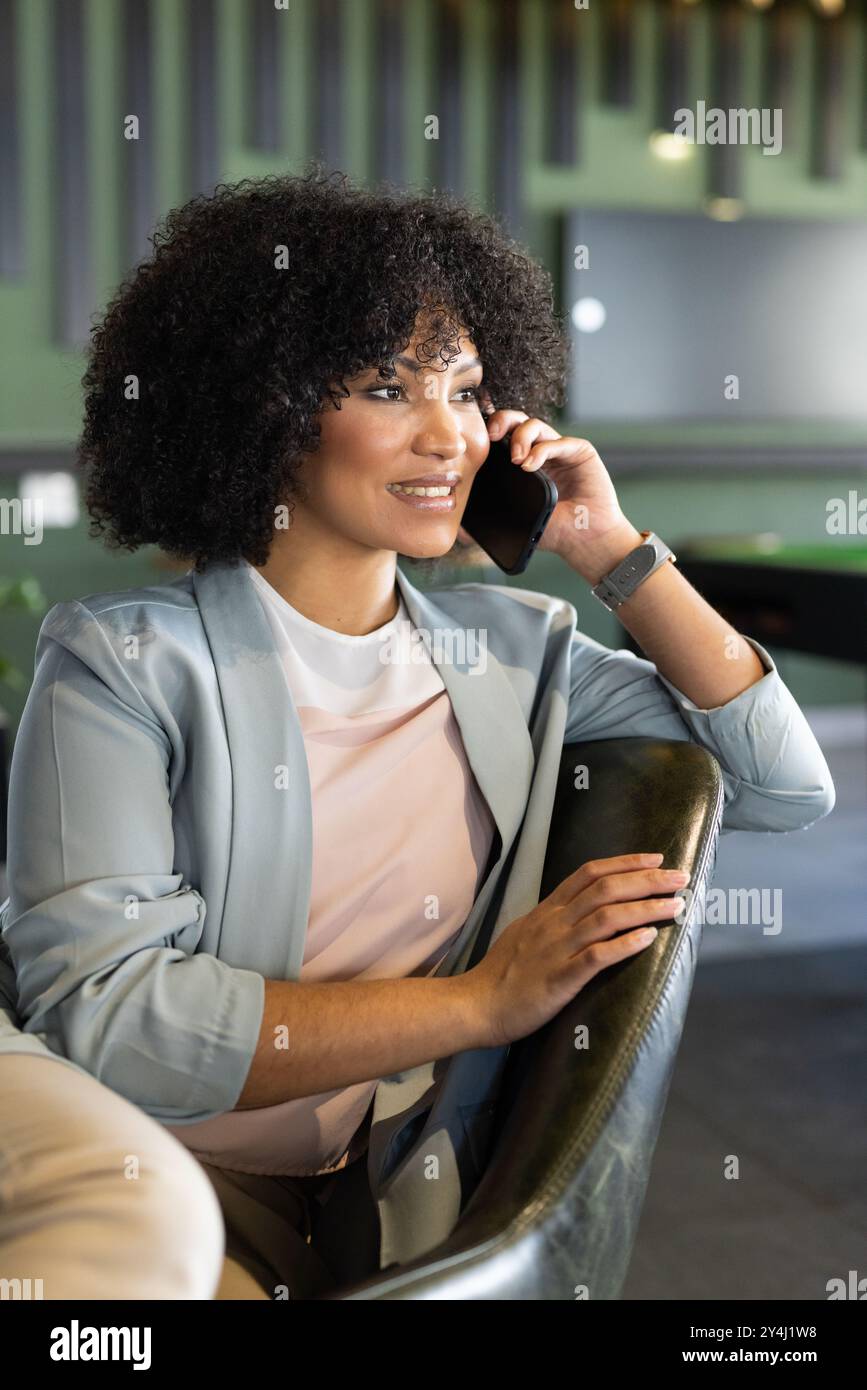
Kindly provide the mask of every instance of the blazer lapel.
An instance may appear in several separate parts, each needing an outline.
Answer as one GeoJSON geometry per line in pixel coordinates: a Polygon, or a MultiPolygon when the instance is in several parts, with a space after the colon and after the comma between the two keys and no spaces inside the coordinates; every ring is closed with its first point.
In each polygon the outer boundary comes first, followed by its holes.
{"type": "Polygon", "coordinates": [[[461,647],[453,639],[463,631],[451,615],[435,602],[435,598],[416,589],[398,569],[397,580],[413,623],[420,632],[449,695],[469,763],[494,818],[500,837],[500,854],[481,887],[470,915],[435,974],[448,974],[474,933],[487,907],[501,867],[507,855],[525,813],[535,766],[535,757],[527,724],[517,697],[501,663],[487,645],[487,632],[483,629],[485,640],[484,660],[480,661],[478,643],[466,643],[469,663],[437,658],[461,647]]]}
{"type": "Polygon", "coordinates": [[[230,756],[233,788],[231,831],[223,918],[219,938],[219,957],[231,964],[256,970],[269,979],[297,979],[303,962],[309,912],[312,865],[312,807],[308,765],[301,726],[273,636],[246,564],[224,562],[192,575],[196,596],[215,665],[230,756]]]}
{"type": "Polygon", "coordinates": [[[480,661],[478,641],[467,641],[468,661],[450,660],[448,651],[460,651],[461,642],[454,639],[466,631],[429,595],[415,588],[398,569],[397,580],[413,623],[419,631],[448,692],[465,747],[468,761],[497,825],[504,846],[509,846],[523,817],[534,766],[534,755],[527,725],[517,697],[500,662],[487,646],[487,630],[475,628],[475,634],[484,633],[484,656],[480,661]]]}

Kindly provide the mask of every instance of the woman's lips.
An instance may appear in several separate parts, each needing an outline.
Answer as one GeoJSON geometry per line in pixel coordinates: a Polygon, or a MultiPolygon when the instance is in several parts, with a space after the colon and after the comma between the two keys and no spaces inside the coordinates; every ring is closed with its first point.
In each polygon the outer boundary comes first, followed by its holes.
{"type": "Polygon", "coordinates": [[[455,491],[457,484],[453,484],[450,488],[448,495],[429,496],[416,493],[408,493],[399,491],[393,486],[387,486],[386,490],[397,500],[418,510],[445,513],[453,511],[456,505],[455,491]]]}
{"type": "Polygon", "coordinates": [[[432,486],[456,486],[461,480],[461,476],[456,470],[422,475],[410,479],[394,480],[386,486],[402,486],[406,487],[417,486],[427,487],[432,486]]]}

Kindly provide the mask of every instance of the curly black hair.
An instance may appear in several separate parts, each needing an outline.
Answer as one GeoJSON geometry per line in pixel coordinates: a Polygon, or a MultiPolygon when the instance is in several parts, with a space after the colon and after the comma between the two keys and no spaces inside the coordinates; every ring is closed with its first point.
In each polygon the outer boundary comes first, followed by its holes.
{"type": "Polygon", "coordinates": [[[91,332],[84,386],[84,424],[78,448],[91,536],[102,536],[108,548],[134,550],[148,542],[202,571],[210,562],[242,558],[264,566],[273,540],[275,507],[291,501],[300,454],[317,452],[320,411],[348,394],[343,379],[373,367],[393,375],[392,358],[408,346],[422,309],[431,327],[419,360],[449,362],[458,355],[457,334],[468,331],[483,361],[488,408],[515,408],[535,417],[563,401],[569,354],[568,337],[554,308],[550,275],[487,214],[476,212],[449,193],[353,185],[341,172],[328,173],[317,158],[298,176],[279,174],[222,185],[169,212],[152,237],[154,254],[129,272],[91,332]]]}

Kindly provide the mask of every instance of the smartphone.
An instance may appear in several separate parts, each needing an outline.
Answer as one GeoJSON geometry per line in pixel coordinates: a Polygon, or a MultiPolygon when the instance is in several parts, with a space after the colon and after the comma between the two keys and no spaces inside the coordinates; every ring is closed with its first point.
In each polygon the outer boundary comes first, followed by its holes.
{"type": "Polygon", "coordinates": [[[525,570],[555,507],[558,495],[555,483],[540,469],[528,472],[510,460],[511,439],[507,438],[491,442],[488,456],[474,478],[461,523],[469,535],[504,572],[517,575],[525,570]]]}

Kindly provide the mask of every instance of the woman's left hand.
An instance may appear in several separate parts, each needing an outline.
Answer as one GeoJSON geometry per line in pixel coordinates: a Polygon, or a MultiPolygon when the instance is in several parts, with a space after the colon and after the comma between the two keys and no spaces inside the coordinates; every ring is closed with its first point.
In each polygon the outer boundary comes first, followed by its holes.
{"type": "Polygon", "coordinates": [[[594,582],[599,563],[595,557],[629,550],[637,532],[621,510],[612,481],[596,449],[588,440],[560,435],[546,422],[518,411],[501,409],[487,416],[489,437],[493,441],[509,436],[513,464],[529,472],[542,467],[557,487],[558,500],[537,549],[557,553],[574,568],[594,582]]]}

